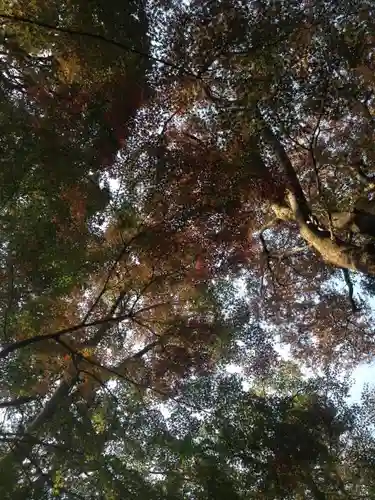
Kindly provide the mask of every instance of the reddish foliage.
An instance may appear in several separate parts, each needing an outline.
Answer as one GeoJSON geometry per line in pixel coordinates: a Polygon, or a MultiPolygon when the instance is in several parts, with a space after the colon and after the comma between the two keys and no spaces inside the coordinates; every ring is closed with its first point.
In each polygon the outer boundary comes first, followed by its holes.
{"type": "Polygon", "coordinates": [[[86,214],[86,194],[77,186],[70,186],[61,193],[61,197],[68,205],[72,221],[75,225],[80,226],[84,223],[85,218],[86,214]]]}
{"type": "Polygon", "coordinates": [[[122,75],[118,75],[100,89],[98,99],[106,101],[106,109],[103,115],[103,118],[106,125],[106,133],[99,135],[93,144],[96,151],[99,165],[106,167],[114,163],[117,152],[124,146],[127,137],[129,133],[130,120],[133,118],[143,99],[143,92],[142,87],[135,82],[129,82],[126,77],[122,75]]]}
{"type": "Polygon", "coordinates": [[[195,276],[200,279],[208,277],[209,273],[208,263],[207,263],[205,258],[201,255],[198,255],[195,264],[195,276]]]}

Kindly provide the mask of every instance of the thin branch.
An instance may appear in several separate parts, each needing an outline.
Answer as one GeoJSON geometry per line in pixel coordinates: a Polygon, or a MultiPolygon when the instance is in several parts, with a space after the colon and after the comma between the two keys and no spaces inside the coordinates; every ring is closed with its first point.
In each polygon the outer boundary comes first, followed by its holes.
{"type": "Polygon", "coordinates": [[[274,114],[281,128],[281,130],[284,136],[288,139],[296,146],[304,150],[309,150],[309,147],[301,143],[296,139],[293,138],[290,133],[287,132],[283,122],[277,110],[273,110],[273,114],[274,114]]]}
{"type": "Polygon", "coordinates": [[[146,354],[159,344],[161,343],[165,336],[163,334],[163,336],[152,342],[148,344],[143,348],[131,357],[131,359],[135,359],[140,358],[144,355],[146,354]]]}
{"type": "Polygon", "coordinates": [[[167,130],[169,124],[178,113],[180,112],[181,108],[179,107],[178,109],[171,113],[171,114],[166,120],[163,125],[163,127],[159,135],[159,138],[163,139],[167,130]]]}
{"type": "Polygon", "coordinates": [[[134,236],[124,243],[119,253],[112,264],[108,272],[107,277],[100,292],[96,298],[94,302],[86,313],[82,322],[86,323],[92,313],[98,304],[100,300],[106,291],[110,280],[118,264],[125,254],[131,244],[139,237],[144,233],[142,231],[138,231],[134,236]]]}
{"type": "Polygon", "coordinates": [[[0,432],[0,441],[2,442],[19,443],[38,445],[46,447],[55,449],[59,451],[64,451],[70,453],[80,454],[80,455],[84,456],[84,452],[78,452],[77,450],[73,450],[65,446],[41,440],[33,435],[24,434],[20,435],[16,433],[6,432],[0,432]]]}
{"type": "MultiPolygon", "coordinates": [[[[263,249],[263,251],[270,274],[275,280],[277,284],[283,287],[287,285],[281,283],[271,266],[271,260],[274,259],[279,263],[284,259],[288,258],[288,257],[302,253],[309,249],[309,247],[305,245],[300,247],[294,247],[290,249],[283,250],[277,251],[270,251],[265,240],[263,233],[266,230],[272,227],[276,222],[280,222],[280,219],[276,219],[266,224],[260,229],[259,236],[263,249]]],[[[263,274],[262,276],[262,281],[260,290],[262,296],[263,286],[263,274]]]]}
{"type": "Polygon", "coordinates": [[[180,73],[188,75],[201,80],[201,77],[192,72],[181,67],[170,61],[153,56],[148,53],[132,47],[124,43],[113,40],[103,35],[84,31],[76,30],[61,26],[54,25],[49,23],[21,16],[2,13],[0,14],[0,18],[8,20],[17,23],[21,23],[40,27],[44,29],[67,34],[72,36],[89,38],[103,42],[126,51],[137,55],[144,59],[159,63],[176,70],[180,73]]]}
{"type": "MultiPolygon", "coordinates": [[[[47,473],[43,472],[43,471],[40,466],[33,457],[29,456],[28,458],[37,470],[40,475],[38,479],[42,478],[41,479],[52,488],[54,488],[54,482],[51,477],[51,471],[53,474],[54,470],[53,469],[47,473]]],[[[59,486],[59,491],[68,494],[70,498],[71,497],[76,498],[80,500],[85,500],[85,497],[70,490],[69,490],[63,486],[59,486]]]]}
{"type": "Polygon", "coordinates": [[[152,336],[156,337],[160,337],[160,334],[156,333],[150,326],[140,320],[136,317],[133,317],[132,319],[132,323],[133,322],[142,328],[146,329],[152,336]]]}
{"type": "Polygon", "coordinates": [[[317,188],[319,196],[321,200],[327,215],[331,240],[334,241],[335,237],[334,232],[334,227],[331,213],[327,204],[324,194],[322,184],[320,179],[317,161],[315,153],[315,148],[316,148],[318,139],[321,131],[320,124],[324,114],[325,101],[325,97],[322,99],[320,113],[316,123],[310,140],[309,147],[309,151],[315,175],[317,188]]]}
{"type": "MultiPolygon", "coordinates": [[[[205,412],[206,410],[193,403],[182,401],[159,389],[154,388],[146,384],[144,384],[135,381],[119,371],[130,360],[138,358],[149,352],[152,348],[161,343],[161,339],[158,339],[158,341],[152,342],[136,353],[125,360],[118,366],[114,368],[104,365],[90,357],[87,357],[76,351],[71,347],[60,340],[59,342],[64,345],[69,352],[71,352],[72,356],[77,356],[82,360],[107,372],[135,386],[143,389],[147,389],[161,396],[166,397],[174,401],[175,403],[201,411],[205,412]]],[[[167,333],[164,337],[168,335],[167,333]]]]}
{"type": "Polygon", "coordinates": [[[133,317],[134,313],[134,310],[137,305],[139,301],[146,292],[149,287],[153,284],[155,283],[155,282],[160,276],[155,274],[155,270],[153,266],[152,270],[152,274],[150,279],[142,288],[137,295],[137,296],[131,307],[130,312],[130,313],[133,317]]]}
{"type": "Polygon", "coordinates": [[[83,369],[81,369],[80,372],[83,373],[92,378],[101,386],[103,390],[109,394],[116,403],[116,407],[114,408],[115,412],[117,411],[117,407],[120,405],[119,401],[117,397],[112,391],[96,374],[83,369]]]}
{"type": "MultiPolygon", "coordinates": [[[[66,402],[69,397],[72,388],[78,380],[78,375],[76,372],[74,375],[66,376],[62,378],[58,387],[42,409],[28,424],[24,434],[31,435],[38,432],[54,415],[56,411],[56,409],[66,402]]],[[[0,460],[0,468],[6,469],[9,465],[16,458],[21,461],[28,456],[33,446],[32,443],[19,442],[19,443],[12,447],[11,451],[0,460]]]]}
{"type": "MultiPolygon", "coordinates": [[[[85,347],[91,347],[95,346],[103,339],[105,335],[111,327],[111,323],[106,322],[96,331],[92,338],[85,342],[85,347]]],[[[127,290],[123,290],[119,295],[114,303],[111,308],[108,315],[113,316],[121,303],[127,292],[127,290]]],[[[120,308],[119,314],[117,317],[121,316],[126,308],[126,304],[120,308]]],[[[128,318],[130,315],[128,312],[127,314],[128,318]]]]}
{"type": "Polygon", "coordinates": [[[135,316],[140,314],[141,313],[145,312],[167,305],[176,305],[181,304],[181,302],[167,301],[163,302],[161,302],[154,304],[149,305],[135,311],[131,316],[135,316]]]}
{"type": "Polygon", "coordinates": [[[348,269],[342,269],[345,281],[348,288],[349,300],[350,303],[352,308],[353,313],[357,313],[360,309],[356,304],[355,300],[354,299],[354,290],[353,283],[352,283],[348,269]]]}
{"type": "Polygon", "coordinates": [[[3,330],[4,338],[5,340],[9,339],[7,330],[8,326],[9,315],[11,311],[13,305],[14,297],[14,267],[12,262],[9,262],[8,270],[9,272],[9,279],[8,283],[9,293],[8,303],[4,314],[4,321],[3,330]]]}
{"type": "MultiPolygon", "coordinates": [[[[85,361],[92,365],[119,376],[121,375],[117,370],[124,366],[128,361],[142,357],[145,354],[153,349],[157,345],[161,343],[161,338],[147,345],[139,351],[129,357],[121,363],[119,367],[115,368],[108,367],[100,363],[91,357],[83,355],[61,339],[59,339],[56,341],[67,349],[67,351],[71,353],[73,359],[85,361]]],[[[77,371],[81,372],[83,370],[77,364],[77,371]]]]}
{"type": "Polygon", "coordinates": [[[117,323],[126,319],[129,319],[129,314],[125,314],[114,317],[108,317],[96,320],[86,324],[80,323],[80,324],[65,328],[53,333],[42,335],[38,335],[15,342],[9,345],[3,349],[0,353],[0,359],[4,359],[11,353],[24,347],[43,341],[53,339],[55,340],[66,334],[75,332],[82,329],[107,323],[117,323]]]}
{"type": "Polygon", "coordinates": [[[0,408],[17,407],[21,406],[24,404],[28,403],[37,399],[35,396],[22,396],[20,397],[12,400],[0,402],[0,408]]]}
{"type": "MultiPolygon", "coordinates": [[[[267,268],[269,272],[271,277],[275,280],[278,285],[283,286],[279,281],[277,277],[273,271],[271,265],[271,253],[269,250],[263,234],[262,230],[259,235],[260,240],[263,248],[263,256],[265,263],[266,261],[267,268]]],[[[262,281],[261,286],[261,292],[262,294],[263,283],[262,281]]],[[[273,284],[273,279],[272,282],[273,284]]]]}

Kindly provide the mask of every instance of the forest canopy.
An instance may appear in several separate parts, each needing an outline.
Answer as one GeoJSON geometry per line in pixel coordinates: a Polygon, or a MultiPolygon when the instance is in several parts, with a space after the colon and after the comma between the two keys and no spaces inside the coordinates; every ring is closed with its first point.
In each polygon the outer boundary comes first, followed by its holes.
{"type": "Polygon", "coordinates": [[[357,402],[350,401],[351,372],[361,363],[374,362],[375,218],[375,7],[372,1],[164,0],[47,0],[0,0],[0,487],[1,499],[204,500],[348,500],[375,499],[375,391],[367,385],[357,402]]]}

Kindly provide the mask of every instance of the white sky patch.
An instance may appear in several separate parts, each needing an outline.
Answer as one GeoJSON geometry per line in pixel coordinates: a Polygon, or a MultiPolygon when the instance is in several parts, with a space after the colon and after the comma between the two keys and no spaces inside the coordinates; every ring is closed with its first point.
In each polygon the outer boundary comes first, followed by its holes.
{"type": "Polygon", "coordinates": [[[348,401],[351,403],[359,403],[361,399],[361,396],[365,385],[368,384],[371,386],[375,384],[375,361],[372,362],[360,364],[353,372],[352,376],[353,384],[350,389],[348,401]]]}
{"type": "Polygon", "coordinates": [[[239,365],[233,364],[228,364],[225,368],[226,371],[230,374],[241,374],[243,373],[243,369],[239,365]]]}

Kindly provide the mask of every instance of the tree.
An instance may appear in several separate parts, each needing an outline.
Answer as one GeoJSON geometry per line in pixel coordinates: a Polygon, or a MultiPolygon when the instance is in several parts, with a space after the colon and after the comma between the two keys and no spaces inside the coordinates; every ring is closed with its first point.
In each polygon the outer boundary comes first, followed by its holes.
{"type": "Polygon", "coordinates": [[[163,468],[167,487],[185,497],[202,498],[251,498],[284,499],[373,498],[372,472],[366,477],[365,455],[358,451],[365,448],[370,455],[374,440],[369,432],[364,439],[365,405],[350,407],[343,403],[342,396],[346,389],[342,384],[334,384],[332,379],[303,379],[293,363],[285,363],[263,387],[260,392],[256,382],[245,391],[241,386],[241,380],[236,376],[212,376],[189,382],[185,389],[185,397],[200,402],[200,412],[174,407],[168,422],[168,429],[175,439],[168,438],[162,445],[170,451],[164,455],[167,464],[163,468]]]}
{"type": "Polygon", "coordinates": [[[359,433],[354,410],[331,401],[320,386],[313,388],[297,379],[298,395],[285,394],[278,381],[280,360],[274,346],[279,339],[306,362],[329,369],[372,357],[374,349],[369,303],[354,293],[360,275],[369,294],[375,266],[373,243],[373,76],[373,6],[365,3],[361,9],[319,1],[307,7],[296,2],[143,2],[65,2],[22,1],[1,3],[0,120],[3,157],[1,165],[0,257],[1,361],[2,374],[0,407],[6,412],[1,433],[1,493],[3,498],[107,498],[250,498],[254,496],[317,499],[372,494],[371,473],[356,482],[345,467],[370,470],[372,464],[363,459],[364,450],[372,449],[372,435],[359,433]],[[220,374],[227,362],[240,363],[253,385],[249,394],[220,374]],[[162,401],[177,405],[182,415],[165,421],[155,409],[162,401]],[[205,428],[187,407],[201,412],[208,398],[215,409],[205,420],[205,428]],[[263,384],[282,394],[258,393],[263,384]],[[340,459],[341,445],[349,458],[340,459]],[[337,289],[338,276],[346,288],[337,289]]]}
{"type": "MultiPolygon", "coordinates": [[[[326,344],[316,352],[315,360],[333,356],[335,350],[348,357],[348,343],[341,338],[345,329],[356,331],[369,319],[369,309],[354,292],[354,283],[361,274],[372,276],[374,272],[373,227],[373,150],[371,138],[373,133],[373,80],[370,74],[373,67],[373,6],[365,3],[359,10],[344,2],[339,7],[319,1],[307,9],[298,2],[223,2],[191,2],[188,7],[175,10],[167,36],[165,57],[184,68],[184,75],[175,77],[173,85],[165,78],[163,106],[169,105],[171,116],[165,133],[167,173],[161,182],[163,192],[168,192],[167,208],[160,209],[177,225],[188,217],[205,244],[207,259],[212,267],[246,272],[249,279],[262,280],[261,293],[256,302],[266,299],[261,313],[265,320],[275,322],[275,312],[269,302],[277,303],[277,320],[295,317],[294,333],[304,322],[315,336],[283,334],[295,350],[309,350],[310,359],[316,345],[326,344]],[[344,293],[332,290],[331,283],[337,280],[343,282],[344,293]],[[301,321],[302,309],[306,309],[306,319],[301,321]],[[270,32],[275,34],[272,40],[267,39],[270,32]]],[[[369,326],[364,326],[363,341],[349,347],[350,357],[356,358],[372,350],[369,326]]],[[[359,335],[349,333],[351,340],[359,335]]]]}
{"type": "MultiPolygon", "coordinates": [[[[123,496],[167,499],[198,498],[202,499],[239,498],[342,499],[373,498],[373,478],[371,456],[374,444],[372,434],[366,431],[366,423],[373,409],[370,392],[362,406],[348,406],[341,400],[346,387],[323,379],[303,380],[295,364],[286,362],[260,387],[256,382],[244,391],[241,378],[215,373],[187,381],[178,398],[167,402],[170,416],[166,417],[155,407],[153,398],[139,398],[135,392],[121,384],[117,385],[115,393],[111,390],[99,391],[93,407],[89,408],[83,400],[76,399],[74,405],[59,420],[57,427],[51,422],[44,440],[33,439],[34,449],[22,466],[19,482],[8,485],[13,497],[48,498],[51,492],[64,498],[119,498],[123,496]]],[[[31,436],[16,436],[4,432],[3,441],[29,443],[31,436]]]]}

